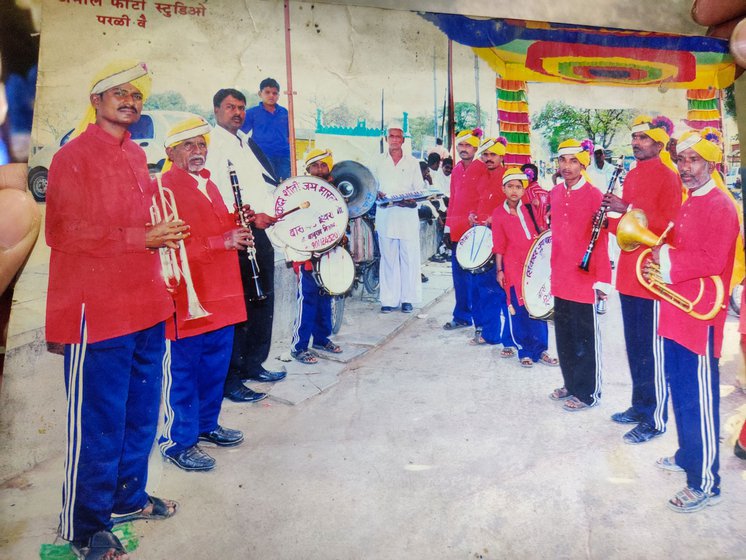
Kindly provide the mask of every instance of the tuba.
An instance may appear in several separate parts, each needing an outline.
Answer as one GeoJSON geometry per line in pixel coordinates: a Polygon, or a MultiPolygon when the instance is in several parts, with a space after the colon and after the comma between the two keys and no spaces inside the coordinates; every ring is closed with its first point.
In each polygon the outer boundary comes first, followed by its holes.
{"type": "MultiPolygon", "coordinates": [[[[673,290],[663,282],[657,265],[653,265],[653,272],[648,280],[642,274],[646,258],[652,253],[652,249],[647,249],[639,255],[636,265],[637,280],[647,289],[657,295],[663,300],[673,305],[696,319],[706,321],[713,319],[723,307],[725,293],[722,281],[718,275],[708,277],[713,283],[715,290],[715,301],[712,308],[704,314],[693,310],[699,302],[705,293],[705,279],[699,278],[699,292],[693,300],[686,298],[673,290]]],[[[648,220],[643,211],[638,209],[633,209],[625,214],[618,223],[616,236],[621,249],[628,252],[635,251],[641,244],[651,248],[662,244],[664,239],[673,226],[671,222],[660,237],[648,229],[648,220]]]]}
{"type": "MultiPolygon", "coordinates": [[[[178,250],[165,247],[159,249],[162,273],[167,290],[172,293],[183,280],[186,289],[188,308],[187,320],[191,320],[205,317],[211,315],[201,304],[196,293],[190,271],[184,240],[180,239],[178,243],[178,250]]],[[[175,221],[179,219],[177,208],[172,191],[162,185],[161,173],[156,173],[156,179],[159,193],[153,195],[150,210],[151,221],[153,225],[165,221],[175,221]]]]}

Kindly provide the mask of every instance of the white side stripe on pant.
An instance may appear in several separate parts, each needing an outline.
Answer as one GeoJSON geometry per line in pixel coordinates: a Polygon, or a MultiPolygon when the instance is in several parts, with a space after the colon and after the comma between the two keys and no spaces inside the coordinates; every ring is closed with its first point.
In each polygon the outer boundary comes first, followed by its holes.
{"type": "Polygon", "coordinates": [[[61,537],[70,541],[74,535],[73,519],[77,488],[78,465],[82,443],[81,413],[83,397],[83,383],[85,355],[87,346],[87,328],[85,320],[85,306],[81,310],[81,318],[80,333],[81,343],[70,345],[70,355],[68,377],[67,412],[67,452],[65,462],[65,477],[63,485],[63,501],[59,532],[61,537]]]}
{"type": "Polygon", "coordinates": [[[165,345],[165,350],[162,363],[163,378],[162,383],[162,398],[165,418],[164,419],[163,431],[162,436],[166,441],[159,443],[159,449],[164,456],[168,450],[176,444],[171,439],[171,430],[173,425],[175,414],[170,398],[172,385],[173,381],[171,369],[171,341],[166,338],[165,345]]]}

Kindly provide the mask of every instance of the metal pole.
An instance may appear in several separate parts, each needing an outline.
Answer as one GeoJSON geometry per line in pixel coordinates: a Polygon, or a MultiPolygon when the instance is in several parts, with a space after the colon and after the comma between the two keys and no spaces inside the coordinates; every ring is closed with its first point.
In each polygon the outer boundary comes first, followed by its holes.
{"type": "Polygon", "coordinates": [[[287,86],[288,108],[288,128],[290,149],[291,169],[291,176],[297,176],[296,150],[296,140],[294,124],[294,93],[292,82],[292,65],[291,46],[290,19],[289,0],[284,0],[285,43],[286,73],[287,86]]]}
{"type": "Polygon", "coordinates": [[[433,50],[433,107],[434,111],[433,118],[433,126],[434,136],[437,140],[438,136],[438,114],[437,91],[437,86],[436,63],[436,49],[434,45],[433,50]]]}
{"type": "Polygon", "coordinates": [[[475,80],[476,102],[476,109],[477,127],[481,128],[482,124],[481,115],[480,99],[479,76],[479,71],[478,58],[476,54],[474,56],[474,72],[475,80]]]}
{"type": "Polygon", "coordinates": [[[448,46],[448,117],[447,121],[448,137],[448,148],[452,156],[454,155],[455,132],[454,111],[453,80],[453,49],[452,40],[448,39],[448,46]]]}

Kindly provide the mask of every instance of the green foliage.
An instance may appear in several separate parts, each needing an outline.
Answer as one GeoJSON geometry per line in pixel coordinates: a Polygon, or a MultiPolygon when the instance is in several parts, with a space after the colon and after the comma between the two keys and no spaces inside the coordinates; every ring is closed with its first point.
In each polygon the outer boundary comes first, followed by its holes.
{"type": "Polygon", "coordinates": [[[380,127],[380,116],[378,119],[371,117],[367,111],[356,108],[352,108],[345,104],[340,104],[328,109],[324,109],[322,114],[324,126],[355,127],[360,120],[366,120],[368,127],[380,127]]]}
{"type": "Polygon", "coordinates": [[[559,143],[568,138],[576,138],[580,140],[587,138],[591,139],[595,145],[609,147],[620,130],[628,130],[629,124],[635,116],[635,112],[627,109],[585,109],[577,108],[560,101],[552,101],[547,104],[541,112],[532,115],[532,129],[544,131],[552,153],[556,153],[559,143]]]}
{"type": "Polygon", "coordinates": [[[729,87],[724,90],[723,106],[726,114],[732,118],[736,118],[735,86],[732,83],[729,87]]]}
{"type": "Polygon", "coordinates": [[[472,129],[476,127],[478,123],[477,118],[477,109],[475,103],[463,102],[455,102],[454,107],[454,111],[455,131],[457,132],[466,129],[472,129]]]}

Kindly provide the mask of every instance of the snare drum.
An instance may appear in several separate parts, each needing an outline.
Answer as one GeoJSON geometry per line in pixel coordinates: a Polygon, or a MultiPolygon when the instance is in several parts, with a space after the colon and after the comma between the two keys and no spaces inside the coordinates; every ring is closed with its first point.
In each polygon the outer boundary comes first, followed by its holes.
{"type": "Polygon", "coordinates": [[[353,284],[355,273],[355,266],[349,253],[342,246],[338,246],[314,259],[314,268],[313,275],[317,284],[326,294],[333,295],[340,295],[349,291],[353,284]]]}
{"type": "Polygon", "coordinates": [[[309,253],[321,253],[335,246],[344,235],[348,220],[348,209],[343,197],[335,187],[320,178],[309,176],[291,177],[282,183],[274,190],[275,204],[274,211],[279,220],[267,230],[274,244],[281,247],[287,246],[294,250],[309,253]]]}
{"type": "Polygon", "coordinates": [[[553,314],[554,300],[551,290],[550,280],[551,266],[550,267],[552,234],[551,230],[546,230],[534,242],[528,254],[524,267],[522,279],[522,290],[525,307],[531,317],[544,320],[551,320],[553,314]]]}
{"type": "Polygon", "coordinates": [[[490,269],[494,262],[493,246],[491,229],[485,226],[477,225],[466,231],[459,240],[456,251],[456,255],[457,261],[462,268],[474,274],[478,274],[486,271],[490,269]]]}

